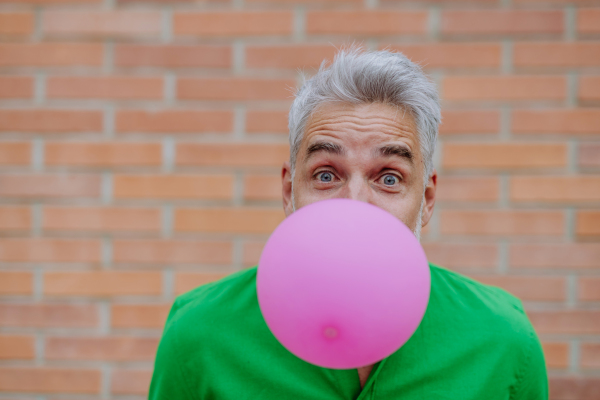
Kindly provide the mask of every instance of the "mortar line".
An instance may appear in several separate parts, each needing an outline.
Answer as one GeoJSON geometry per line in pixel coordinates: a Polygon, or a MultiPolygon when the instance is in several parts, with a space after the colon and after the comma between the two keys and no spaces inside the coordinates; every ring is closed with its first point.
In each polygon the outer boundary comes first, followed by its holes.
{"type": "Polygon", "coordinates": [[[161,151],[162,149],[162,172],[167,174],[172,172],[174,167],[175,161],[175,142],[174,138],[170,137],[165,137],[162,142],[161,151]]]}
{"type": "Polygon", "coordinates": [[[233,240],[233,248],[232,261],[234,270],[238,271],[244,269],[243,258],[243,247],[244,241],[242,237],[236,236],[233,240]]]}
{"type": "Polygon", "coordinates": [[[243,75],[245,68],[245,48],[243,40],[239,39],[235,39],[232,45],[232,67],[234,75],[243,75]]]}
{"type": "Polygon", "coordinates": [[[514,50],[512,41],[510,39],[506,39],[502,41],[501,50],[501,71],[503,75],[510,75],[513,71],[513,64],[514,50]]]}
{"type": "Polygon", "coordinates": [[[103,122],[104,128],[103,133],[105,138],[114,138],[115,134],[115,109],[113,105],[109,104],[104,106],[103,115],[103,122]]]}
{"type": "Polygon", "coordinates": [[[576,40],[577,32],[576,28],[577,22],[577,10],[573,5],[569,4],[564,7],[564,41],[572,41],[576,40]]]}
{"type": "Polygon", "coordinates": [[[161,28],[160,39],[161,43],[168,43],[172,42],[173,34],[172,20],[173,18],[173,11],[171,7],[164,7],[161,14],[161,28]]]}
{"type": "Polygon", "coordinates": [[[112,194],[113,186],[113,178],[112,173],[108,171],[104,171],[102,174],[101,187],[101,196],[103,205],[110,205],[113,199],[113,192],[112,194]]]}
{"type": "Polygon", "coordinates": [[[162,286],[163,294],[162,296],[165,301],[171,302],[175,295],[175,274],[172,267],[168,267],[162,270],[163,285],[162,286]]]}
{"type": "Polygon", "coordinates": [[[114,72],[114,39],[107,39],[103,46],[103,59],[102,70],[104,74],[109,75],[114,72]]]}
{"type": "Polygon", "coordinates": [[[46,96],[46,73],[39,71],[34,73],[34,102],[36,105],[40,105],[44,103],[46,96]]]}
{"type": "Polygon", "coordinates": [[[171,238],[173,233],[174,213],[174,208],[172,204],[168,203],[162,205],[161,214],[161,238],[166,239],[171,238]]]}
{"type": "Polygon", "coordinates": [[[33,171],[39,173],[43,171],[44,163],[44,148],[45,146],[44,139],[40,138],[35,138],[32,140],[31,155],[32,160],[31,163],[31,167],[33,171]]]}
{"type": "Polygon", "coordinates": [[[235,140],[243,140],[245,136],[246,114],[246,109],[245,105],[238,104],[234,108],[234,117],[233,132],[233,136],[235,140]]]}
{"type": "Polygon", "coordinates": [[[176,101],[177,81],[177,77],[173,72],[169,71],[164,74],[163,87],[163,95],[165,103],[169,105],[173,105],[176,101]]]}
{"type": "Polygon", "coordinates": [[[439,40],[440,36],[441,14],[441,10],[439,6],[433,5],[428,8],[427,31],[428,35],[432,40],[437,41],[439,40]]]}
{"type": "Polygon", "coordinates": [[[300,43],[306,41],[306,10],[304,6],[295,6],[293,10],[293,32],[292,37],[294,42],[300,43]]]}

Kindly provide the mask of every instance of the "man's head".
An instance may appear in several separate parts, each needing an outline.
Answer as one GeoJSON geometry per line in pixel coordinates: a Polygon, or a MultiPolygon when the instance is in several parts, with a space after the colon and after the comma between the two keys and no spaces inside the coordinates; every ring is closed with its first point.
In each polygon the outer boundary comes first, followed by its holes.
{"type": "Polygon", "coordinates": [[[320,200],[331,198],[349,198],[373,204],[390,212],[402,221],[419,236],[421,226],[425,226],[430,219],[435,201],[436,175],[432,161],[441,116],[437,91],[418,66],[400,54],[386,51],[362,52],[358,49],[339,51],[331,66],[324,67],[299,90],[290,111],[289,122],[291,155],[289,163],[285,162],[282,171],[284,209],[287,216],[298,208],[320,200]]]}

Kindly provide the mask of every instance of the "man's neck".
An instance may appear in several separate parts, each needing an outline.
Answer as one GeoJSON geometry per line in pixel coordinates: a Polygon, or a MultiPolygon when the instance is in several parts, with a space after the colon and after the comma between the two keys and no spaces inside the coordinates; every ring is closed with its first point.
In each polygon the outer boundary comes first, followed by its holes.
{"type": "Polygon", "coordinates": [[[365,388],[364,387],[372,369],[374,365],[371,365],[367,366],[358,368],[358,372],[361,388],[365,388]]]}

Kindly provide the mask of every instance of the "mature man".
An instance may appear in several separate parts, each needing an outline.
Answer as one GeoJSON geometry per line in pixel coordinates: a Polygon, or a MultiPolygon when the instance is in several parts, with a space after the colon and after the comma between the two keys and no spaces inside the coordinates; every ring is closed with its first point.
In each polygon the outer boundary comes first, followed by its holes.
{"type": "MultiPolygon", "coordinates": [[[[484,285],[434,265],[430,265],[432,281],[430,301],[425,316],[416,332],[402,348],[380,362],[353,370],[335,370],[318,367],[297,358],[280,345],[268,329],[258,307],[255,282],[256,268],[240,272],[215,283],[205,285],[179,297],[172,308],[158,352],[149,399],[232,399],[486,399],[537,400],[547,399],[547,377],[540,343],[518,300],[500,289],[484,285]]],[[[419,237],[421,227],[428,223],[434,209],[437,175],[432,163],[440,117],[438,96],[435,89],[418,67],[401,54],[388,52],[362,52],[355,49],[339,52],[330,68],[323,68],[299,90],[289,113],[291,157],[282,167],[283,203],[286,216],[305,205],[328,198],[349,198],[370,203],[385,209],[405,223],[419,237]]]]}

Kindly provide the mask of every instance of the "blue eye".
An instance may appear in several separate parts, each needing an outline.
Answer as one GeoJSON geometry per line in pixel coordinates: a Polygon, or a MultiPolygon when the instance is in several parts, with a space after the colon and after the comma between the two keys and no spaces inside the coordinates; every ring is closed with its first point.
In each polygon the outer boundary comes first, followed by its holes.
{"type": "Polygon", "coordinates": [[[322,182],[330,183],[333,179],[333,175],[331,173],[327,172],[323,172],[319,174],[319,180],[322,182]]]}
{"type": "Polygon", "coordinates": [[[391,186],[397,183],[398,179],[396,176],[387,174],[389,175],[387,175],[384,176],[384,180],[383,181],[385,185],[387,185],[391,186]]]}

